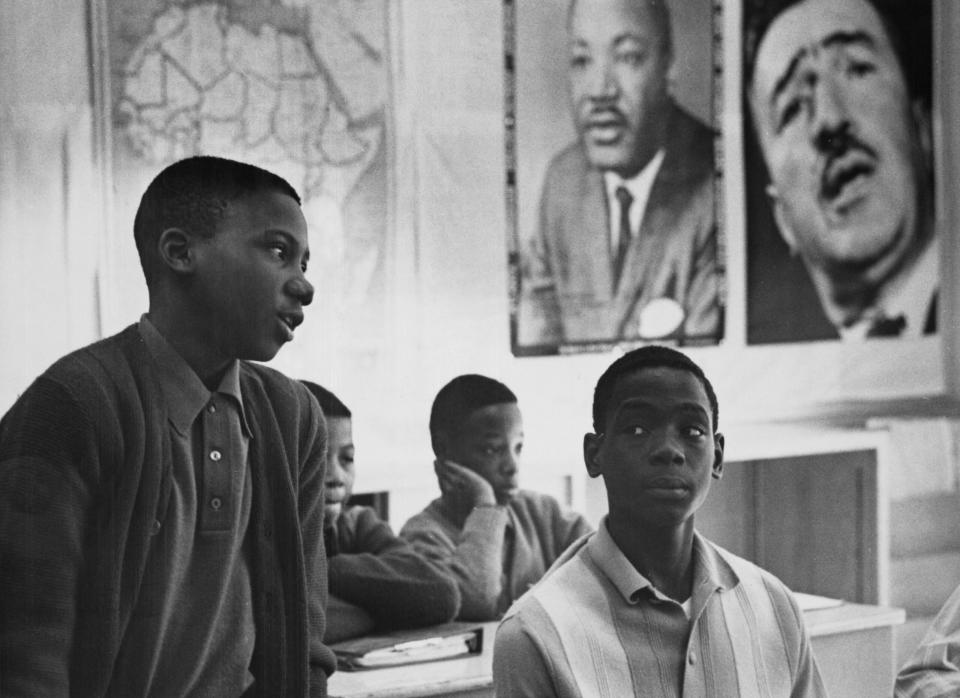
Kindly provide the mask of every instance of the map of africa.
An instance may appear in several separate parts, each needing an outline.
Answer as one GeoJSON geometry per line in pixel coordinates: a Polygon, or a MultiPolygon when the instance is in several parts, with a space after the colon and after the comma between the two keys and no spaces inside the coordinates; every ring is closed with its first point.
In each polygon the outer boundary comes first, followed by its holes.
{"type": "Polygon", "coordinates": [[[385,223],[384,106],[388,66],[385,58],[386,14],[384,0],[129,0],[109,3],[115,180],[121,180],[125,169],[154,173],[179,158],[202,153],[249,161],[282,175],[299,191],[312,233],[320,232],[319,245],[330,261],[352,266],[347,277],[359,293],[369,285],[380,259],[385,223]]]}

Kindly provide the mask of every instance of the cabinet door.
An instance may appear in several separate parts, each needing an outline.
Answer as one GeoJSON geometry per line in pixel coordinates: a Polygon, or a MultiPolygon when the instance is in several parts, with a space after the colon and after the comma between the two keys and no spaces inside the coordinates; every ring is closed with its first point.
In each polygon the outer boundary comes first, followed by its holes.
{"type": "Polygon", "coordinates": [[[705,505],[697,515],[697,527],[708,538],[772,572],[794,590],[863,603],[879,603],[878,565],[877,454],[872,450],[865,450],[727,463],[723,479],[715,483],[705,505]]]}

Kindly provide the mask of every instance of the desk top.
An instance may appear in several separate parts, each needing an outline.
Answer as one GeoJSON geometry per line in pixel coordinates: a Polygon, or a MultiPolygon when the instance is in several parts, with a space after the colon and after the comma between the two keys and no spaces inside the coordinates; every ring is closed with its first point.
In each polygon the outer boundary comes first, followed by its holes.
{"type": "MultiPolygon", "coordinates": [[[[484,623],[484,648],[481,654],[465,658],[355,672],[337,672],[329,680],[328,691],[333,698],[412,698],[418,696],[445,695],[477,689],[490,688],[492,684],[492,649],[498,622],[484,623]]],[[[810,637],[815,637],[856,632],[879,627],[898,625],[905,621],[904,609],[843,603],[839,605],[803,611],[810,637]]]]}
{"type": "Polygon", "coordinates": [[[848,603],[844,603],[838,606],[804,611],[804,618],[810,636],[815,637],[860,631],[874,628],[899,625],[905,622],[905,609],[848,603]]]}

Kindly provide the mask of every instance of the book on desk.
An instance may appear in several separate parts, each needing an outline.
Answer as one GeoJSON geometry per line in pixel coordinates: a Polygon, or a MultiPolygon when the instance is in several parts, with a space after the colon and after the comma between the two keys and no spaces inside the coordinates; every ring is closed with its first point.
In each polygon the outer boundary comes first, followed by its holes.
{"type": "Polygon", "coordinates": [[[339,670],[351,671],[429,662],[481,653],[483,646],[483,626],[460,621],[416,629],[374,634],[329,645],[336,655],[339,670]]]}

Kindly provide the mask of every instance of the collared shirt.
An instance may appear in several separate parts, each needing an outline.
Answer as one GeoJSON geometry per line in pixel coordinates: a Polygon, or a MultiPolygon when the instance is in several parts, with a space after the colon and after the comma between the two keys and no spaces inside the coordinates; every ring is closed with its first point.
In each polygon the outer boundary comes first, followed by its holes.
{"type": "Polygon", "coordinates": [[[626,180],[611,171],[605,171],[603,176],[609,210],[609,216],[610,250],[616,250],[619,242],[619,235],[620,205],[616,193],[617,189],[622,186],[628,190],[632,197],[629,214],[631,236],[635,238],[639,232],[652,187],[665,156],[664,150],[660,149],[643,169],[635,176],[626,180]]]}
{"type": "Polygon", "coordinates": [[[901,338],[918,338],[923,336],[929,313],[938,288],[939,276],[940,244],[935,236],[910,268],[884,285],[874,306],[866,311],[858,322],[846,327],[840,327],[839,331],[843,339],[862,339],[866,337],[875,319],[879,316],[890,318],[902,316],[906,323],[903,329],[897,336],[901,338]]]}
{"type": "Polygon", "coordinates": [[[919,645],[899,672],[895,686],[895,698],[931,698],[948,697],[960,695],[960,587],[956,588],[940,610],[919,645]]]}
{"type": "Polygon", "coordinates": [[[252,485],[247,460],[250,436],[243,407],[237,360],[229,366],[216,391],[211,393],[191,368],[144,315],[138,329],[162,379],[161,386],[168,417],[169,442],[172,453],[171,490],[165,514],[154,522],[154,543],[147,560],[143,586],[118,663],[116,684],[128,695],[239,695],[251,685],[250,665],[255,638],[250,571],[242,548],[251,511],[252,485]]]}
{"type": "Polygon", "coordinates": [[[630,564],[608,533],[605,519],[596,533],[572,546],[537,586],[510,608],[498,630],[494,647],[494,679],[497,696],[551,695],[560,697],[589,696],[764,696],[825,696],[799,609],[788,590],[774,576],[694,535],[693,548],[693,589],[689,619],[680,603],[664,595],[630,564]]]}

